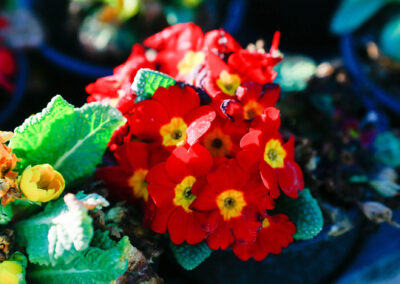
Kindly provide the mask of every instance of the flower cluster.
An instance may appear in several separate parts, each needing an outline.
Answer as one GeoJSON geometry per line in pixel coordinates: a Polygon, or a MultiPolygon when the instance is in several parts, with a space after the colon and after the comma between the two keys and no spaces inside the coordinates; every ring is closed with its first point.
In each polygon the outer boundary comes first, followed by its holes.
{"type": "Polygon", "coordinates": [[[107,102],[117,107],[127,119],[127,124],[119,129],[110,143],[117,165],[99,168],[96,175],[108,185],[112,194],[124,199],[140,200],[145,209],[145,222],[157,233],[168,233],[173,243],[195,244],[205,240],[211,249],[226,249],[231,246],[238,257],[244,260],[251,258],[261,260],[271,253],[279,253],[292,242],[296,226],[283,214],[269,214],[275,206],[274,200],[282,193],[294,199],[304,187],[302,171],[294,159],[294,138],[284,141],[280,133],[280,112],[275,106],[280,94],[279,85],[272,83],[276,75],[272,67],[282,59],[278,50],[279,32],[275,35],[270,52],[251,51],[242,48],[236,40],[223,30],[214,30],[204,34],[198,26],[189,23],[172,26],[146,39],[143,45],[135,45],[131,55],[124,64],[116,68],[112,76],[101,78],[87,87],[88,101],[98,101],[107,102]],[[151,98],[135,103],[135,92],[130,88],[137,70],[147,68],[165,73],[177,80],[176,84],[167,88],[159,87],[151,98]]]}

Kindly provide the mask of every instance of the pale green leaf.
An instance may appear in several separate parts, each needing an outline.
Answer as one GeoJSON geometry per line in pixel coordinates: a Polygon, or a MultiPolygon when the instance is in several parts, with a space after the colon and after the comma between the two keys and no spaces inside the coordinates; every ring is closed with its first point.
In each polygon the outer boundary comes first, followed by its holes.
{"type": "Polygon", "coordinates": [[[93,173],[97,164],[99,164],[112,134],[117,127],[123,124],[124,119],[119,111],[107,105],[96,103],[86,104],[81,108],[75,108],[69,104],[60,96],[55,96],[45,109],[40,113],[29,118],[19,127],[15,131],[15,135],[11,140],[9,145],[17,156],[23,160],[19,163],[20,171],[29,165],[43,164],[46,163],[50,164],[64,176],[67,184],[84,177],[93,173]]]}
{"type": "Polygon", "coordinates": [[[18,245],[25,247],[29,258],[30,262],[39,264],[52,265],[59,263],[68,263],[78,256],[89,247],[93,234],[92,219],[88,213],[87,204],[87,200],[98,200],[97,206],[106,206],[109,204],[102,197],[96,194],[87,195],[79,193],[75,196],[70,194],[61,199],[48,203],[43,212],[33,216],[23,221],[18,222],[14,227],[16,233],[18,245]]]}
{"type": "Polygon", "coordinates": [[[276,206],[276,210],[284,214],[288,215],[291,221],[295,224],[296,228],[296,232],[292,238],[299,240],[304,240],[311,239],[317,235],[321,231],[323,227],[323,217],[322,212],[318,204],[317,200],[313,198],[311,194],[309,189],[305,189],[299,193],[299,197],[297,199],[293,199],[283,196],[277,200],[276,206]]]}
{"type": "Polygon", "coordinates": [[[168,75],[149,69],[143,68],[138,71],[135,77],[132,85],[132,89],[137,95],[136,102],[151,98],[154,93],[160,86],[167,88],[172,85],[175,85],[176,81],[168,75]]]}
{"type": "MultiPolygon", "coordinates": [[[[124,274],[128,267],[128,261],[135,254],[136,250],[130,243],[126,236],[117,243],[108,238],[108,240],[103,242],[103,247],[91,247],[80,253],[78,257],[68,264],[60,263],[53,267],[49,266],[31,265],[28,274],[28,280],[32,283],[37,283],[56,284],[60,283],[67,284],[81,283],[90,284],[108,284],[112,281],[116,280],[120,275],[124,274]]],[[[100,237],[95,236],[94,239],[102,239],[106,238],[103,233],[100,237]]],[[[93,241],[91,245],[97,245],[93,241]]]]}

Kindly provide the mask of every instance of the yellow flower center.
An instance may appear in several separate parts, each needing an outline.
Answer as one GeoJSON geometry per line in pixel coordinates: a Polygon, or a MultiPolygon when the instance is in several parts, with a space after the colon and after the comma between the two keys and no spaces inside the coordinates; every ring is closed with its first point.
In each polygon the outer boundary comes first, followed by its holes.
{"type": "Polygon", "coordinates": [[[225,156],[229,154],[232,148],[232,142],[230,136],[223,133],[220,128],[214,128],[213,130],[206,135],[204,141],[204,145],[209,151],[212,155],[213,156],[225,156]]]}
{"type": "Polygon", "coordinates": [[[177,67],[181,75],[186,75],[192,72],[199,66],[204,63],[205,58],[205,54],[203,52],[199,52],[190,51],[186,52],[184,58],[178,63],[177,67]]]}
{"type": "Polygon", "coordinates": [[[268,219],[269,218],[265,218],[262,222],[262,228],[266,228],[270,226],[270,223],[268,219]]]}
{"type": "Polygon", "coordinates": [[[162,144],[165,146],[178,146],[176,147],[183,146],[185,143],[187,138],[186,134],[187,126],[183,119],[178,117],[175,117],[171,119],[171,121],[167,124],[163,125],[160,129],[160,133],[163,139],[162,144]]]}
{"type": "Polygon", "coordinates": [[[226,94],[232,96],[234,96],[237,88],[241,85],[241,80],[239,76],[235,74],[231,74],[225,70],[223,70],[220,74],[219,78],[216,83],[217,83],[218,87],[226,94]]]}
{"type": "Polygon", "coordinates": [[[130,178],[128,182],[130,187],[133,189],[133,194],[134,192],[135,197],[144,199],[144,201],[147,201],[148,199],[147,183],[145,179],[148,172],[148,170],[146,169],[139,169],[134,172],[134,173],[130,178]]]}
{"type": "Polygon", "coordinates": [[[196,198],[196,197],[192,192],[191,190],[193,185],[196,181],[196,178],[192,176],[186,176],[181,182],[180,184],[176,185],[175,190],[175,196],[173,200],[173,203],[177,206],[182,206],[184,210],[189,213],[193,211],[192,210],[188,208],[191,204],[196,198]]]}
{"type": "Polygon", "coordinates": [[[220,210],[220,212],[224,219],[226,221],[232,218],[239,217],[242,213],[242,211],[243,207],[247,204],[244,198],[243,193],[237,190],[231,189],[225,191],[218,195],[216,201],[218,206],[220,210]]]}
{"type": "Polygon", "coordinates": [[[263,107],[261,104],[254,100],[250,100],[244,107],[244,118],[247,120],[251,120],[256,116],[263,113],[264,108],[263,107]]]}
{"type": "Polygon", "coordinates": [[[287,154],[283,147],[282,146],[280,141],[276,139],[272,139],[265,145],[264,158],[265,162],[266,162],[273,168],[282,168],[284,165],[284,160],[287,154]]]}

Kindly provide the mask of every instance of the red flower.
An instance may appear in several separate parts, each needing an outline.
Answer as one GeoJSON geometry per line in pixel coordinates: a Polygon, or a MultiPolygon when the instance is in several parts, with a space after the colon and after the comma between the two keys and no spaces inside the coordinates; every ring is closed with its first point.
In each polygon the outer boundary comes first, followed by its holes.
{"type": "Polygon", "coordinates": [[[282,58],[276,54],[277,44],[279,42],[279,38],[275,34],[273,46],[271,49],[270,53],[253,52],[251,51],[242,49],[235,52],[230,56],[226,62],[216,55],[212,53],[207,53],[207,60],[208,74],[204,83],[204,87],[208,94],[219,104],[221,100],[235,98],[236,91],[240,85],[246,82],[255,82],[263,85],[272,82],[276,76],[276,72],[272,69],[282,58]]]}
{"type": "Polygon", "coordinates": [[[223,29],[210,31],[204,35],[200,27],[192,23],[182,23],[169,27],[158,33],[148,38],[144,41],[145,45],[158,51],[155,61],[160,65],[160,71],[168,74],[180,80],[193,84],[197,74],[204,65],[205,61],[206,53],[210,51],[220,54],[233,52],[241,48],[239,44],[227,33],[223,29]]]}
{"type": "Polygon", "coordinates": [[[238,166],[236,160],[231,159],[220,165],[214,172],[209,174],[207,178],[208,184],[201,192],[193,203],[191,208],[205,212],[209,212],[208,222],[207,220],[208,227],[212,230],[206,240],[208,245],[212,249],[226,249],[235,241],[250,243],[254,241],[257,229],[262,225],[258,220],[259,214],[265,214],[265,210],[273,208],[273,204],[267,195],[267,191],[257,176],[252,177],[238,166]]]}
{"type": "Polygon", "coordinates": [[[236,121],[234,122],[229,119],[223,119],[218,116],[213,122],[208,132],[204,135],[202,139],[202,143],[209,151],[213,156],[221,156],[223,157],[228,156],[233,157],[240,149],[240,140],[243,136],[248,130],[247,124],[242,121],[236,121]]]}
{"type": "Polygon", "coordinates": [[[135,104],[131,114],[127,117],[131,133],[143,140],[157,141],[164,147],[172,150],[176,147],[183,146],[187,143],[193,145],[209,128],[216,115],[211,106],[200,106],[200,98],[194,89],[188,86],[181,87],[180,84],[167,88],[159,87],[151,100],[145,100],[135,104]]]}
{"type": "Polygon", "coordinates": [[[12,92],[14,88],[13,84],[10,81],[10,77],[15,74],[16,69],[15,60],[11,52],[8,50],[4,48],[0,47],[0,87],[2,87],[7,90],[7,91],[12,92]]]}
{"type": "Polygon", "coordinates": [[[206,214],[190,210],[190,206],[196,198],[199,191],[204,185],[206,181],[205,176],[212,167],[212,158],[208,151],[201,145],[197,144],[190,148],[180,147],[176,148],[165,163],[161,163],[152,168],[147,177],[149,193],[156,207],[151,226],[152,230],[159,233],[164,233],[168,230],[172,243],[179,244],[185,241],[189,244],[195,244],[201,242],[207,234],[205,226],[206,214]]]}
{"type": "Polygon", "coordinates": [[[251,121],[257,116],[261,115],[267,107],[275,106],[280,94],[280,88],[278,84],[271,84],[261,85],[257,83],[253,82],[247,82],[238,87],[236,94],[237,100],[233,99],[225,100],[222,105],[223,112],[229,117],[232,117],[238,119],[242,119],[251,121]]]}
{"type": "Polygon", "coordinates": [[[267,187],[271,194],[272,198],[277,198],[280,194],[278,186],[289,196],[293,198],[298,198],[298,191],[304,189],[304,184],[302,172],[299,166],[294,160],[294,140],[291,136],[288,142],[284,144],[281,136],[278,131],[280,125],[279,110],[270,106],[265,110],[264,114],[254,121],[253,125],[253,129],[242,138],[240,145],[243,150],[237,154],[237,159],[243,168],[254,169],[259,169],[261,177],[265,186],[267,187]]]}
{"type": "Polygon", "coordinates": [[[87,98],[87,102],[93,102],[95,101],[107,103],[118,108],[123,113],[125,113],[131,109],[135,96],[131,90],[131,86],[138,69],[144,68],[155,69],[155,64],[149,61],[146,57],[144,48],[140,44],[135,44],[129,57],[126,62],[115,68],[113,75],[100,78],[86,87],[86,92],[91,95],[87,98]]]}
{"type": "Polygon", "coordinates": [[[267,216],[262,222],[262,228],[257,233],[256,240],[250,244],[236,242],[233,246],[233,251],[240,259],[245,261],[253,257],[255,260],[260,261],[264,259],[269,253],[275,254],[279,254],[282,252],[282,248],[286,248],[289,244],[293,242],[293,235],[296,231],[295,225],[291,222],[290,223],[288,216],[281,214],[271,216],[267,216]]]}
{"type": "Polygon", "coordinates": [[[153,165],[165,159],[167,155],[160,149],[152,149],[153,145],[135,141],[131,142],[127,141],[123,145],[118,147],[114,154],[118,165],[114,166],[99,168],[96,173],[96,177],[105,181],[110,193],[117,196],[122,199],[134,201],[139,200],[148,201],[147,183],[145,179],[151,165],[153,165]]]}

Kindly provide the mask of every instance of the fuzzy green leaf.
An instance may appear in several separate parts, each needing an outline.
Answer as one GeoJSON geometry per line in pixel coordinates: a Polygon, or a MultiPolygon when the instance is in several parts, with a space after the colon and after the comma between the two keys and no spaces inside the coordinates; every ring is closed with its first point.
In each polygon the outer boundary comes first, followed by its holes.
{"type": "Polygon", "coordinates": [[[0,225],[2,225],[6,224],[12,220],[14,221],[23,219],[35,213],[39,210],[40,210],[40,206],[36,203],[28,200],[23,200],[17,199],[12,202],[3,207],[4,206],[0,206],[0,225]]]}
{"type": "Polygon", "coordinates": [[[132,90],[137,94],[136,102],[151,98],[159,86],[167,88],[170,86],[175,85],[176,81],[168,75],[149,69],[143,68],[138,71],[135,77],[132,86],[132,90]]]}
{"type": "Polygon", "coordinates": [[[19,164],[20,171],[29,165],[49,163],[64,176],[67,184],[76,180],[84,177],[93,173],[97,164],[99,164],[108,142],[112,134],[117,127],[123,124],[124,119],[119,111],[107,105],[96,103],[86,104],[81,108],[75,108],[58,95],[54,97],[45,109],[41,112],[29,118],[19,127],[15,131],[15,135],[11,140],[9,145],[17,156],[23,160],[19,164]]]}
{"type": "Polygon", "coordinates": [[[296,232],[293,237],[294,239],[301,240],[306,240],[311,239],[317,235],[322,229],[323,225],[323,217],[322,212],[319,206],[317,201],[312,196],[309,189],[305,189],[299,193],[299,197],[297,199],[293,199],[283,196],[277,200],[276,209],[278,211],[289,216],[290,220],[295,224],[296,228],[296,232]]]}
{"type": "Polygon", "coordinates": [[[0,225],[4,225],[11,221],[11,220],[13,216],[12,204],[8,204],[5,206],[1,206],[0,204],[0,225]]]}
{"type": "MultiPolygon", "coordinates": [[[[28,278],[31,283],[59,283],[70,284],[74,283],[97,284],[107,284],[115,280],[127,270],[128,266],[128,261],[136,252],[135,248],[131,245],[127,236],[126,236],[117,243],[108,238],[108,240],[103,242],[103,248],[95,247],[90,247],[85,251],[80,253],[78,257],[68,264],[60,263],[53,267],[49,266],[31,265],[28,273],[28,278]]],[[[105,235],[94,237],[104,239],[105,235]]],[[[93,241],[91,245],[97,245],[93,241]]]]}
{"type": "Polygon", "coordinates": [[[96,194],[86,195],[82,193],[78,193],[75,197],[71,194],[61,199],[48,203],[44,211],[23,221],[16,223],[15,227],[18,245],[26,247],[30,262],[39,264],[50,265],[55,265],[59,263],[63,263],[67,264],[88,248],[93,236],[92,218],[90,217],[84,204],[93,204],[93,200],[98,201],[94,203],[99,206],[107,206],[108,202],[103,198],[96,194]],[[73,198],[67,198],[72,196],[73,198]]]}
{"type": "Polygon", "coordinates": [[[192,270],[202,263],[204,260],[210,256],[212,251],[205,242],[200,243],[195,245],[189,245],[185,243],[180,245],[176,245],[171,242],[170,245],[172,251],[177,261],[184,269],[188,270],[192,270]]]}

